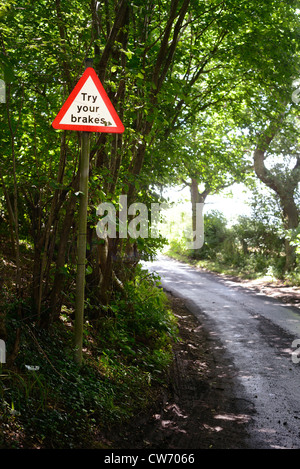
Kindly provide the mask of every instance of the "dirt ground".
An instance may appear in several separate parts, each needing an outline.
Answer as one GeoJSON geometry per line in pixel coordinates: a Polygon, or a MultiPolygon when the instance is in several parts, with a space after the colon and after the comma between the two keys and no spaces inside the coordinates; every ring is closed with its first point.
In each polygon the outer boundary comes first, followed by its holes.
{"type": "Polygon", "coordinates": [[[250,418],[249,414],[252,410],[249,404],[233,397],[232,391],[234,372],[230,363],[226,361],[222,347],[213,336],[209,335],[191,313],[186,309],[182,300],[170,296],[174,312],[178,320],[181,341],[174,345],[174,357],[173,364],[170,370],[168,387],[162,393],[156,405],[149,411],[137,416],[125,427],[113,430],[108,446],[117,449],[238,449],[247,448],[245,441],[247,430],[247,423],[250,418]]]}
{"type": "Polygon", "coordinates": [[[282,302],[288,306],[292,306],[296,307],[300,309],[300,288],[296,286],[287,285],[279,280],[271,279],[269,281],[266,279],[244,280],[233,276],[224,275],[220,274],[215,274],[222,278],[227,284],[237,285],[237,286],[251,290],[264,295],[269,296],[282,302]]]}

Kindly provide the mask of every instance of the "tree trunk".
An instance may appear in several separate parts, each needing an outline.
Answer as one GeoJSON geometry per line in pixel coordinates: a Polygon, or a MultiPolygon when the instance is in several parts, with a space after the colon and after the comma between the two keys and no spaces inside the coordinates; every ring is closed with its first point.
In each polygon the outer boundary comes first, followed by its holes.
{"type": "Polygon", "coordinates": [[[296,247],[292,245],[293,237],[293,231],[298,227],[299,223],[299,210],[294,200],[293,194],[289,194],[288,189],[286,195],[282,195],[281,203],[283,211],[283,214],[285,229],[291,230],[291,237],[286,238],[285,241],[286,263],[285,266],[286,271],[292,271],[295,265],[296,257],[296,247]]]}
{"type": "MultiPolygon", "coordinates": [[[[299,222],[299,209],[296,204],[294,198],[295,191],[300,180],[299,159],[288,178],[282,178],[269,170],[265,165],[265,155],[269,146],[276,135],[279,128],[272,131],[271,133],[269,128],[264,136],[259,141],[254,152],[254,167],[257,177],[266,185],[278,194],[283,214],[283,220],[285,229],[290,230],[297,229],[299,222]]],[[[294,268],[296,256],[295,253],[295,248],[291,243],[290,237],[286,237],[285,242],[286,263],[285,268],[286,271],[290,271],[294,268]]]]}
{"type": "Polygon", "coordinates": [[[71,227],[74,221],[74,215],[76,207],[76,196],[72,194],[69,204],[67,208],[66,214],[62,224],[61,234],[57,254],[56,267],[54,280],[50,298],[50,311],[49,316],[45,319],[50,322],[57,320],[60,314],[62,301],[62,293],[66,277],[66,273],[63,271],[66,261],[66,255],[69,238],[71,227]]]}

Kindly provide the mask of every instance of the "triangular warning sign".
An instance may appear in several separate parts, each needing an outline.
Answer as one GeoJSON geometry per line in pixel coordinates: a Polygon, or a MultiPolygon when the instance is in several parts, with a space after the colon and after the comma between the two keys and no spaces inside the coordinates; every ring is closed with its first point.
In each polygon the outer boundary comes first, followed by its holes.
{"type": "Polygon", "coordinates": [[[94,69],[89,66],[85,71],[59,112],[52,124],[55,129],[115,133],[124,133],[124,127],[102,85],[94,69]]]}

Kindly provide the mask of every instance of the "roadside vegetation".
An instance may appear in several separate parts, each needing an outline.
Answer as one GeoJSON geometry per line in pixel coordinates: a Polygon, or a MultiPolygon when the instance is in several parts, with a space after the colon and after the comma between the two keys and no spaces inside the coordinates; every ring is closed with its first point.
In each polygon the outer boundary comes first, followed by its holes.
{"type": "MultiPolygon", "coordinates": [[[[6,344],[10,359],[17,346],[18,351],[12,366],[8,363],[1,366],[0,407],[0,448],[74,448],[105,447],[103,437],[111,427],[120,425],[153,403],[167,382],[168,366],[172,358],[172,344],[178,339],[176,322],[164,293],[158,286],[159,280],[140,268],[134,279],[125,284],[125,296],[115,292],[109,305],[105,307],[98,303],[93,305],[91,299],[87,298],[87,309],[97,309],[99,313],[97,319],[87,319],[84,325],[83,364],[80,368],[74,363],[73,334],[74,305],[71,297],[66,297],[59,319],[47,330],[39,328],[32,314],[31,298],[26,295],[21,299],[14,296],[10,287],[14,278],[15,268],[13,260],[9,255],[9,245],[2,231],[1,246],[8,249],[1,253],[0,273],[4,282],[5,292],[1,299],[1,312],[5,311],[8,339],[6,344]],[[18,313],[21,306],[23,314],[21,319],[18,313]]],[[[33,256],[30,247],[22,244],[21,254],[22,264],[28,265],[33,256]]]]}
{"type": "Polygon", "coordinates": [[[186,247],[188,238],[183,234],[190,231],[190,226],[181,227],[181,237],[177,234],[171,238],[169,245],[165,252],[171,257],[220,273],[237,276],[243,279],[264,279],[269,282],[279,281],[289,285],[300,286],[300,233],[298,228],[292,233],[285,231],[278,201],[271,193],[263,196],[257,191],[250,202],[251,211],[249,215],[239,215],[234,223],[228,221],[220,211],[210,211],[204,215],[204,243],[201,249],[191,250],[186,247]],[[295,251],[295,261],[293,269],[286,270],[286,259],[285,242],[287,237],[293,238],[292,244],[295,251]]]}

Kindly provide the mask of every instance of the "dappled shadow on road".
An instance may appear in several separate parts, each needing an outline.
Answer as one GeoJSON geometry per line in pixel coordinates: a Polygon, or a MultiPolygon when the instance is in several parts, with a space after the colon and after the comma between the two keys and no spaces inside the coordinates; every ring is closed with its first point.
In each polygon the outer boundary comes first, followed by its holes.
{"type": "Polygon", "coordinates": [[[233,289],[241,291],[247,291],[250,293],[260,296],[265,296],[281,302],[283,306],[292,306],[300,309],[300,288],[297,286],[289,285],[282,281],[269,277],[254,279],[242,279],[238,277],[214,272],[209,272],[205,270],[196,268],[196,269],[213,276],[221,281],[225,285],[233,289]]]}
{"type": "Polygon", "coordinates": [[[184,306],[183,301],[177,298],[171,298],[173,307],[179,323],[181,340],[174,347],[174,360],[170,372],[168,388],[164,391],[157,406],[150,411],[136,417],[127,426],[120,429],[114,429],[111,444],[113,448],[186,449],[221,449],[246,448],[247,426],[254,412],[253,404],[235,395],[235,371],[230,361],[225,358],[225,350],[214,335],[207,332],[199,322],[184,306]]]}
{"type": "MultiPolygon", "coordinates": [[[[277,300],[282,303],[283,306],[292,306],[300,310],[300,290],[299,286],[288,285],[285,281],[281,281],[270,276],[266,276],[262,278],[254,279],[244,279],[233,275],[223,274],[216,272],[212,272],[194,265],[192,266],[184,262],[172,259],[165,256],[162,259],[166,259],[169,264],[174,261],[174,265],[179,264],[184,271],[193,274],[196,270],[206,275],[209,278],[213,278],[214,281],[219,280],[224,285],[241,292],[246,291],[255,295],[269,297],[270,299],[277,300]]],[[[167,275],[168,277],[170,265],[159,273],[167,275]]],[[[201,285],[201,279],[199,279],[199,285],[201,285]]]]}

